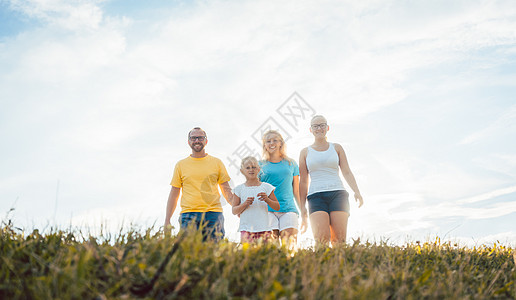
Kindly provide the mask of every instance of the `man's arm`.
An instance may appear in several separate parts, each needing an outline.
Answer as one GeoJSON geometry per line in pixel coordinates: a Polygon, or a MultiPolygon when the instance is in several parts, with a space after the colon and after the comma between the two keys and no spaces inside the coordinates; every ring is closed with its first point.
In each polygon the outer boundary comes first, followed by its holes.
{"type": "Polygon", "coordinates": [[[166,227],[171,225],[170,220],[175,210],[180,193],[181,189],[176,187],[172,186],[168,199],[166,211],[165,226],[166,227]]]}
{"type": "Polygon", "coordinates": [[[233,195],[231,187],[229,185],[229,181],[225,181],[227,182],[222,183],[219,185],[222,193],[224,197],[231,206],[233,206],[236,204],[233,204],[233,195]]]}

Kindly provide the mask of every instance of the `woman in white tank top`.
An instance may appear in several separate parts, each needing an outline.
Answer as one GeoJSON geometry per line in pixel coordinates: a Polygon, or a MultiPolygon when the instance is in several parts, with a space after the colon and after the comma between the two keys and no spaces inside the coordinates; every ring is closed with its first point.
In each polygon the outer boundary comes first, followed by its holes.
{"type": "Polygon", "coordinates": [[[308,199],[310,221],[315,240],[321,243],[331,243],[345,242],[349,215],[349,195],[339,177],[339,169],[354,193],[354,197],[361,208],[363,200],[355,179],[349,167],[345,153],[341,145],[327,142],[326,133],[330,129],[324,116],[317,115],[312,118],[310,130],[314,136],[314,143],[301,151],[299,160],[300,180],[299,188],[302,220],[306,220],[308,213],[306,209],[306,203],[308,199]],[[308,185],[310,176],[310,186],[308,185]]]}

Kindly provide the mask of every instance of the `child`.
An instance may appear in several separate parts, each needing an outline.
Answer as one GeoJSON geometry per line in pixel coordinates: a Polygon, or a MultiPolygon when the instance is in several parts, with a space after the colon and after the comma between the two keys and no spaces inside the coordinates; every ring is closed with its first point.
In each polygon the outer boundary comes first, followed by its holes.
{"type": "Polygon", "coordinates": [[[268,183],[261,182],[258,177],[260,169],[257,159],[251,156],[243,158],[241,165],[241,172],[246,178],[246,182],[236,187],[233,191],[234,195],[232,201],[233,205],[232,210],[233,214],[240,215],[240,225],[238,230],[241,232],[241,242],[252,242],[261,239],[265,241],[271,238],[271,228],[269,224],[268,206],[275,210],[280,210],[280,205],[274,194],[274,187],[268,183]]]}

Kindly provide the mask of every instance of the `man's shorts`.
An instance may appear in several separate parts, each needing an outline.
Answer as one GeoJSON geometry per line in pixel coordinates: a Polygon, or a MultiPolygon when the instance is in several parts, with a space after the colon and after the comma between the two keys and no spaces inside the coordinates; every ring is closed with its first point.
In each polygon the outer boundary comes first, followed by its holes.
{"type": "Polygon", "coordinates": [[[312,194],[307,197],[308,201],[309,211],[310,214],[317,211],[324,211],[329,214],[333,211],[344,211],[350,213],[349,197],[349,193],[344,190],[336,190],[334,191],[330,191],[320,192],[312,194]]]}
{"type": "Polygon", "coordinates": [[[268,211],[269,219],[269,225],[272,230],[277,230],[282,231],[286,229],[293,228],[298,229],[298,214],[294,212],[272,212],[268,211]]]}
{"type": "Polygon", "coordinates": [[[222,212],[186,212],[180,214],[180,226],[181,230],[185,230],[191,223],[194,229],[202,228],[203,240],[210,238],[216,241],[223,239],[225,234],[224,225],[224,218],[222,212]]]}

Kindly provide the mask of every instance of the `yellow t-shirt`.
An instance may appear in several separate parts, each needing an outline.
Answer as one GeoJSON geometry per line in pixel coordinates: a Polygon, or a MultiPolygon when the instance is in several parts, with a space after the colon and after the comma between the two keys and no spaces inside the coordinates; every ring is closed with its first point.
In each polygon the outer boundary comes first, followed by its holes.
{"type": "Polygon", "coordinates": [[[182,188],[181,204],[181,213],[188,212],[206,212],[210,211],[217,212],[223,212],[220,200],[218,185],[231,180],[224,165],[220,159],[208,155],[202,158],[194,158],[190,156],[178,162],[175,167],[171,185],[178,188],[182,188]]]}

